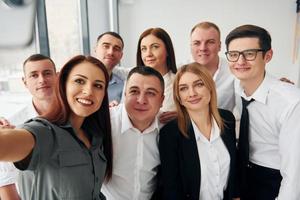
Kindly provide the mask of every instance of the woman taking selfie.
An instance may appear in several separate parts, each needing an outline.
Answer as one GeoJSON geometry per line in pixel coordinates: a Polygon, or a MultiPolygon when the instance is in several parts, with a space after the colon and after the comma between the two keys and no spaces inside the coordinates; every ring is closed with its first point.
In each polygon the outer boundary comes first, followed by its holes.
{"type": "Polygon", "coordinates": [[[103,199],[100,190],[103,181],[110,179],[112,171],[112,151],[111,132],[107,92],[108,75],[104,65],[98,60],[92,57],[79,55],[74,57],[66,63],[60,71],[56,94],[56,100],[50,108],[48,113],[42,116],[29,120],[19,129],[0,129],[0,160],[13,162],[16,167],[22,171],[21,175],[24,180],[20,185],[21,199],[34,199],[38,200],[43,199],[103,199]],[[31,185],[25,184],[28,179],[32,179],[31,185]]]}

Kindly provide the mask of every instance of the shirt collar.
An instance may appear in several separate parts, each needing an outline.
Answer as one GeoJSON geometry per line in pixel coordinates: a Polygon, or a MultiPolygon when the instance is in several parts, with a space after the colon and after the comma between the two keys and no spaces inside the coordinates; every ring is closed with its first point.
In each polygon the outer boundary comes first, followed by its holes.
{"type": "Polygon", "coordinates": [[[211,131],[210,140],[208,141],[207,139],[201,132],[193,121],[194,120],[190,120],[192,121],[192,124],[194,131],[196,141],[200,140],[204,142],[208,142],[210,143],[219,138],[220,136],[220,129],[217,124],[215,119],[214,118],[213,116],[212,119],[212,127],[211,131]]]}
{"type": "Polygon", "coordinates": [[[260,103],[266,104],[267,100],[267,98],[269,91],[270,91],[273,80],[271,76],[266,72],[264,79],[262,82],[252,95],[247,97],[245,93],[244,92],[243,88],[241,86],[239,81],[236,83],[239,83],[235,86],[237,86],[237,91],[239,95],[247,100],[255,99],[255,101],[262,102],[260,103]]]}
{"type": "Polygon", "coordinates": [[[218,73],[219,75],[221,68],[221,63],[222,65],[221,60],[221,59],[219,56],[219,61],[217,70],[216,71],[213,76],[213,80],[216,81],[217,79],[218,73]]]}
{"type": "Polygon", "coordinates": [[[122,82],[122,79],[118,76],[116,74],[112,73],[111,76],[111,80],[110,78],[109,85],[110,85],[122,82]]]}
{"type": "MultiPolygon", "coordinates": [[[[92,149],[93,148],[98,147],[100,143],[101,145],[103,139],[102,134],[97,133],[93,128],[88,128],[90,129],[85,128],[86,133],[89,138],[90,136],[91,141],[90,141],[92,149]]],[[[65,130],[69,132],[71,134],[77,139],[80,140],[77,135],[76,131],[75,130],[71,124],[70,121],[68,121],[64,124],[58,126],[65,130]]]]}

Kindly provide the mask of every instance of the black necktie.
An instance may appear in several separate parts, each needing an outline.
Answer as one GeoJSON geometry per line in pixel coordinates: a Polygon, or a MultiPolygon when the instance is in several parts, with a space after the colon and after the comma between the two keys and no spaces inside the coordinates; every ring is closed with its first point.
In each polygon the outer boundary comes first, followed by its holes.
{"type": "Polygon", "coordinates": [[[255,99],[251,99],[250,101],[245,100],[242,96],[242,105],[243,105],[241,118],[240,125],[239,139],[238,148],[238,155],[239,163],[240,161],[243,167],[247,166],[249,159],[249,116],[247,106],[255,99]]]}

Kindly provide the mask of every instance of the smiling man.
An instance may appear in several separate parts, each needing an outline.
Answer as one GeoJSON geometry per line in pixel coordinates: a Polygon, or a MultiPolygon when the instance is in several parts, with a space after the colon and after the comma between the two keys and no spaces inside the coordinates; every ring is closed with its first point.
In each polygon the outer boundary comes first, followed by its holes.
{"type": "Polygon", "coordinates": [[[134,67],[129,73],[127,78],[124,104],[121,104],[116,107],[111,108],[111,115],[113,147],[114,156],[113,161],[114,165],[111,180],[102,186],[102,191],[108,200],[137,200],[141,199],[145,200],[149,200],[155,191],[156,185],[156,178],[158,167],[160,163],[158,148],[158,135],[161,125],[157,117],[164,98],[164,82],[160,73],[151,67],[142,67],[134,67]]]}
{"type": "Polygon", "coordinates": [[[300,200],[299,182],[300,170],[300,125],[299,121],[300,115],[300,90],[295,86],[278,80],[266,72],[266,65],[272,59],[273,53],[271,46],[271,37],[265,29],[254,25],[243,25],[232,30],[226,38],[226,46],[227,50],[226,55],[230,66],[230,70],[239,81],[236,85],[236,92],[242,99],[244,108],[242,112],[240,135],[238,150],[239,175],[241,187],[241,200],[272,200],[276,199],[281,200],[300,200]],[[241,125],[246,123],[246,118],[249,123],[249,127],[241,125]]]}
{"type": "Polygon", "coordinates": [[[198,63],[208,69],[214,80],[216,85],[217,94],[218,102],[218,107],[232,111],[235,107],[234,86],[234,78],[230,72],[228,67],[228,63],[225,58],[222,58],[218,55],[221,49],[221,35],[219,27],[215,24],[211,22],[202,22],[195,25],[192,29],[190,34],[191,52],[194,61],[198,63]]]}
{"type": "MultiPolygon", "coordinates": [[[[51,104],[53,100],[54,90],[56,82],[56,71],[54,62],[48,57],[40,54],[34,54],[29,57],[24,61],[23,66],[24,77],[22,79],[25,86],[28,90],[32,96],[32,102],[26,106],[7,120],[3,118],[0,119],[0,128],[13,128],[17,125],[23,124],[27,120],[42,114],[46,111],[51,104]]],[[[16,169],[12,163],[0,162],[0,199],[19,199],[16,189],[15,185],[17,174],[18,173],[16,169]]]]}
{"type": "Polygon", "coordinates": [[[109,101],[115,101],[120,102],[122,95],[124,84],[124,80],[112,72],[113,69],[119,64],[123,54],[124,43],[122,38],[118,33],[114,32],[106,32],[97,37],[97,44],[95,48],[95,54],[98,59],[105,65],[110,77],[110,83],[109,81],[108,91],[109,101]]]}

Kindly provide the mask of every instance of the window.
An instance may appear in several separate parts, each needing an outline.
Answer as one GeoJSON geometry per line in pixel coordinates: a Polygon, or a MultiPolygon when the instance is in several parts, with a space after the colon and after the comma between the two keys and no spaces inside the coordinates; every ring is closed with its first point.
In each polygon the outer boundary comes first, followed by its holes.
{"type": "MultiPolygon", "coordinates": [[[[38,19],[37,21],[46,27],[47,32],[40,34],[42,31],[36,33],[36,37],[31,45],[25,48],[13,49],[0,49],[0,116],[8,118],[26,105],[31,102],[31,96],[24,86],[21,80],[23,73],[23,61],[32,54],[39,53],[41,44],[46,44],[46,48],[48,48],[47,44],[49,44],[50,56],[56,64],[58,70],[67,60],[75,55],[82,53],[81,28],[79,6],[79,1],[69,0],[62,1],[60,0],[50,0],[40,1],[40,3],[45,3],[46,13],[46,19],[38,19]],[[44,41],[48,39],[48,43],[44,41]]],[[[36,31],[39,31],[37,27],[36,31]]]]}
{"type": "Polygon", "coordinates": [[[58,69],[70,58],[78,54],[82,54],[81,39],[81,28],[80,24],[79,3],[78,1],[70,0],[46,0],[46,9],[48,32],[50,55],[54,62],[55,62],[58,69]]]}

